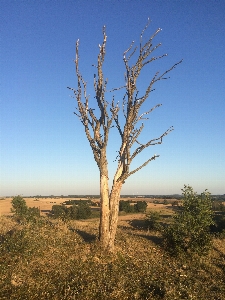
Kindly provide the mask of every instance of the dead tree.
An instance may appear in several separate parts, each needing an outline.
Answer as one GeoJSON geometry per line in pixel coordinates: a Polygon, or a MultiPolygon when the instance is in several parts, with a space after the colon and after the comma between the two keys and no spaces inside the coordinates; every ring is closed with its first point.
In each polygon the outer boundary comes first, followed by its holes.
{"type": "Polygon", "coordinates": [[[97,65],[97,74],[94,75],[94,83],[95,97],[99,110],[99,116],[95,113],[94,109],[89,106],[89,97],[87,93],[86,83],[79,70],[79,39],[76,43],[76,56],[75,60],[77,83],[77,88],[69,88],[74,93],[77,104],[75,113],[83,124],[85,132],[100,172],[100,193],[101,209],[99,231],[99,238],[103,249],[112,252],[114,249],[114,244],[117,226],[119,205],[121,188],[127,178],[144,167],[151,161],[156,159],[160,155],[154,155],[134,170],[130,170],[130,166],[134,158],[145,149],[150,146],[161,144],[164,137],[172,131],[173,127],[168,128],[159,138],[152,139],[143,144],[137,141],[144,127],[143,120],[155,109],[162,105],[158,104],[140,115],[140,109],[148,98],[153,89],[153,85],[157,82],[163,79],[167,79],[167,74],[175,68],[181,61],[175,63],[172,67],[161,74],[157,71],[150,81],[148,86],[143,95],[139,97],[139,92],[136,84],[142,70],[146,66],[156,60],[161,59],[167,55],[153,56],[153,52],[161,46],[161,42],[153,47],[153,40],[162,29],[158,29],[144,44],[142,40],[143,35],[150,23],[149,20],[140,36],[140,47],[134,47],[134,41],[124,53],[123,59],[125,67],[125,94],[119,107],[119,102],[116,104],[113,96],[110,104],[105,98],[107,82],[102,71],[106,53],[106,45],[107,39],[105,27],[103,27],[103,42],[99,47],[99,51],[97,65]],[[121,141],[118,157],[118,165],[115,173],[111,191],[109,191],[108,179],[108,172],[107,149],[109,133],[113,125],[117,127],[121,141]],[[122,127],[119,118],[119,111],[121,107],[124,118],[124,124],[122,127]],[[132,59],[137,56],[136,62],[130,66],[131,57],[132,59]]]}

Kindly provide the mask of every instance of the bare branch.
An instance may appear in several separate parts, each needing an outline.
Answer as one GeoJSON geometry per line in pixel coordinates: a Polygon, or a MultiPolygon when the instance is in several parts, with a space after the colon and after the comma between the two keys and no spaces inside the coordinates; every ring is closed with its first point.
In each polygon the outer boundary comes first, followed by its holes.
{"type": "Polygon", "coordinates": [[[161,106],[162,106],[162,104],[158,104],[156,105],[148,111],[143,113],[140,115],[135,123],[136,123],[141,120],[142,120],[144,115],[148,115],[149,114],[155,109],[161,106]]]}
{"type": "Polygon", "coordinates": [[[169,77],[168,78],[164,78],[164,74],[165,75],[171,71],[176,68],[176,66],[180,64],[181,62],[182,64],[183,59],[173,65],[170,69],[166,70],[161,76],[156,79],[158,80],[155,80],[155,82],[160,80],[163,79],[168,79],[169,77]]]}
{"type": "Polygon", "coordinates": [[[142,44],[142,40],[144,33],[148,27],[151,21],[150,22],[150,18],[148,18],[148,21],[146,25],[142,31],[142,32],[140,36],[140,49],[143,47],[141,46],[142,44]]]}
{"type": "Polygon", "coordinates": [[[127,86],[123,85],[125,86],[122,86],[118,88],[114,88],[111,90],[105,92],[111,92],[119,90],[125,88],[127,86]]]}
{"type": "Polygon", "coordinates": [[[143,122],[141,126],[139,129],[136,129],[131,138],[130,145],[130,149],[136,141],[138,143],[137,139],[140,134],[142,131],[144,127],[144,126],[143,122]]]}
{"type": "Polygon", "coordinates": [[[160,59],[167,56],[167,54],[163,54],[163,55],[157,57],[153,57],[149,60],[143,63],[143,66],[147,65],[147,64],[152,62],[153,61],[160,59]]]}
{"type": "Polygon", "coordinates": [[[134,41],[132,41],[131,44],[127,50],[125,50],[123,54],[123,55],[125,59],[126,54],[130,51],[134,44],[134,41]]]}
{"type": "Polygon", "coordinates": [[[140,153],[146,148],[150,146],[153,146],[158,144],[162,144],[162,142],[163,138],[167,135],[172,131],[174,130],[173,126],[172,126],[167,130],[158,138],[153,139],[148,142],[145,144],[141,144],[141,146],[137,148],[136,149],[133,153],[131,157],[131,161],[140,153]]]}
{"type": "Polygon", "coordinates": [[[122,139],[123,139],[123,134],[119,123],[118,116],[118,114],[114,119],[116,123],[116,126],[122,139]]]}
{"type": "Polygon", "coordinates": [[[124,177],[124,180],[128,178],[130,176],[138,171],[144,167],[150,162],[153,160],[155,160],[158,156],[159,158],[159,155],[155,155],[153,156],[140,166],[134,170],[130,172],[129,173],[125,179],[124,177]]]}

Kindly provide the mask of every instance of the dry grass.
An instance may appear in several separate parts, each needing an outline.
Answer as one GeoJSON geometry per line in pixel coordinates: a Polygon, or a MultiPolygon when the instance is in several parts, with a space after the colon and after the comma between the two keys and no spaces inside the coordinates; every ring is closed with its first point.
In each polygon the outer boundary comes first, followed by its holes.
{"type": "MultiPolygon", "coordinates": [[[[120,219],[116,241],[116,250],[114,255],[108,255],[102,252],[97,239],[98,231],[98,220],[72,221],[65,223],[58,220],[51,220],[44,218],[35,223],[26,224],[19,227],[10,217],[1,217],[0,222],[0,228],[5,240],[0,243],[0,299],[4,300],[49,299],[53,300],[72,299],[102,299],[106,300],[121,299],[160,299],[173,300],[178,299],[223,300],[225,293],[225,240],[215,239],[212,250],[207,257],[177,258],[170,257],[161,247],[161,234],[143,229],[143,215],[134,216],[130,215],[120,219]],[[7,230],[16,229],[12,235],[8,235],[7,230]]],[[[165,209],[170,215],[170,210],[165,209]]]]}

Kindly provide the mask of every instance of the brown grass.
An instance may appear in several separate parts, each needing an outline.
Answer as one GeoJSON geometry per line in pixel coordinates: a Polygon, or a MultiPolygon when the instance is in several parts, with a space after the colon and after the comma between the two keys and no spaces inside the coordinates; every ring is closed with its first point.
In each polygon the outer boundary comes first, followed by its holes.
{"type": "MultiPolygon", "coordinates": [[[[178,299],[223,300],[225,292],[225,239],[214,239],[213,248],[208,256],[202,257],[195,256],[191,258],[185,257],[177,259],[169,256],[161,246],[162,238],[159,232],[144,229],[144,214],[129,215],[120,216],[116,242],[116,250],[114,255],[109,255],[101,251],[97,238],[98,232],[98,219],[71,221],[65,223],[59,220],[51,220],[45,217],[36,223],[29,223],[19,226],[9,217],[0,217],[0,234],[5,238],[0,245],[0,299],[24,300],[29,299],[49,299],[53,300],[72,299],[102,299],[106,300],[121,299],[158,299],[173,300],[178,299]],[[15,231],[11,236],[6,233],[12,229],[15,231]]],[[[163,215],[171,215],[171,210],[170,206],[153,205],[149,205],[148,209],[156,209],[161,210],[163,215]]]]}

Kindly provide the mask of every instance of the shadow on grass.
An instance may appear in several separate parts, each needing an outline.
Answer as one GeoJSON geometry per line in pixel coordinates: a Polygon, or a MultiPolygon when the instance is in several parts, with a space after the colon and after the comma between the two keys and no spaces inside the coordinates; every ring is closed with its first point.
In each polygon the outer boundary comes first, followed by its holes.
{"type": "Polygon", "coordinates": [[[121,226],[120,224],[119,228],[126,230],[127,233],[133,235],[131,236],[135,236],[143,238],[153,242],[156,245],[161,245],[163,240],[163,238],[156,235],[152,232],[148,230],[148,225],[147,227],[146,222],[147,221],[143,220],[134,219],[128,222],[131,227],[125,226],[121,226]],[[141,231],[143,232],[140,232],[141,231]]]}
{"type": "Polygon", "coordinates": [[[77,230],[73,230],[81,236],[82,239],[83,237],[84,242],[92,242],[96,241],[97,238],[96,235],[88,233],[85,231],[81,231],[83,230],[75,229],[77,230]]]}
{"type": "Polygon", "coordinates": [[[181,212],[183,209],[183,207],[179,206],[169,206],[166,208],[170,211],[177,212],[181,212]]]}
{"type": "Polygon", "coordinates": [[[148,235],[142,234],[136,234],[136,236],[147,239],[148,240],[152,242],[156,245],[157,245],[161,246],[163,241],[163,238],[155,235],[147,234],[148,235]]]}
{"type": "Polygon", "coordinates": [[[51,215],[51,210],[40,210],[41,213],[45,213],[51,215]]]}
{"type": "Polygon", "coordinates": [[[135,229],[147,229],[146,222],[144,219],[134,219],[130,221],[127,223],[135,229]]]}

